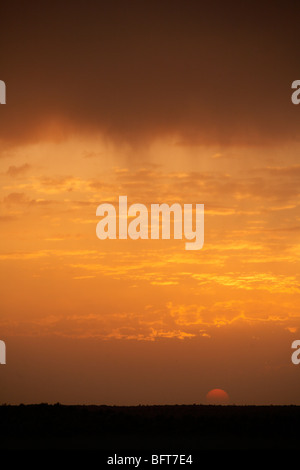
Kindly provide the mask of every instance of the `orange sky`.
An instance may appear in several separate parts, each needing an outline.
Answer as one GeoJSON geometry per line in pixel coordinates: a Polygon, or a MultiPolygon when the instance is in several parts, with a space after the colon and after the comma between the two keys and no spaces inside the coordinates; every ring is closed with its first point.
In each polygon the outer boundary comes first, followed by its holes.
{"type": "Polygon", "coordinates": [[[163,7],[159,21],[154,7],[148,16],[137,8],[133,29],[130,14],[123,19],[121,3],[116,16],[109,5],[96,21],[89,5],[83,13],[75,7],[66,26],[66,10],[56,19],[56,3],[49,7],[51,24],[57,28],[54,42],[49,22],[43,31],[43,12],[36,10],[16,38],[13,30],[21,24],[22,8],[14,19],[9,6],[5,7],[7,34],[4,65],[0,73],[7,86],[7,105],[0,108],[0,149],[1,297],[0,338],[7,342],[7,365],[0,370],[1,383],[0,402],[41,402],[128,404],[201,403],[211,388],[225,388],[232,403],[299,403],[299,370],[290,361],[292,340],[299,339],[300,172],[298,135],[300,110],[290,102],[290,84],[296,77],[290,49],[296,35],[293,20],[283,42],[275,27],[281,20],[286,27],[289,17],[276,9],[271,20],[262,14],[254,32],[240,10],[234,10],[239,18],[234,30],[242,38],[239,45],[226,27],[234,20],[229,16],[212,21],[213,11],[207,10],[207,23],[199,16],[196,1],[180,15],[179,2],[172,16],[163,7]],[[103,202],[117,203],[119,195],[128,195],[128,203],[203,203],[205,207],[205,242],[201,251],[186,251],[182,240],[99,240],[96,236],[96,207],[103,202]],[[77,33],[79,20],[87,34],[77,33]],[[206,26],[202,32],[197,30],[197,21],[206,26]],[[254,65],[257,74],[247,77],[254,65]],[[265,33],[266,26],[274,42],[265,33]]]}

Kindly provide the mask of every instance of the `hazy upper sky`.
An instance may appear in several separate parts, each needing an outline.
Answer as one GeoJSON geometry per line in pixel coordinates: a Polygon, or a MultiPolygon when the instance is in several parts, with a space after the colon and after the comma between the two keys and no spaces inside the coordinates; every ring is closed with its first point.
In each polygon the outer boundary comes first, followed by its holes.
{"type": "Polygon", "coordinates": [[[152,2],[128,1],[79,1],[73,2],[44,1],[40,3],[13,1],[3,3],[1,7],[1,77],[9,84],[7,100],[10,106],[1,114],[1,138],[12,142],[33,141],[45,134],[53,122],[58,123],[57,135],[62,136],[69,132],[101,132],[110,137],[132,142],[144,138],[179,134],[185,140],[206,144],[223,143],[254,145],[263,142],[298,141],[299,111],[290,105],[290,85],[297,76],[300,34],[298,22],[300,6],[292,2],[250,2],[156,1],[152,2]]]}
{"type": "Polygon", "coordinates": [[[232,403],[299,403],[299,368],[291,363],[291,342],[299,337],[300,174],[299,153],[300,107],[291,104],[291,83],[299,78],[299,6],[288,2],[117,1],[111,2],[8,2],[0,6],[0,79],[6,82],[8,103],[0,108],[0,285],[1,292],[0,337],[7,344],[7,365],[0,368],[0,402],[45,402],[127,404],[202,403],[211,388],[225,388],[232,403]],[[117,203],[119,195],[128,195],[128,203],[201,203],[205,205],[205,242],[202,251],[187,252],[182,240],[99,240],[96,236],[96,207],[103,202],[117,203]]]}

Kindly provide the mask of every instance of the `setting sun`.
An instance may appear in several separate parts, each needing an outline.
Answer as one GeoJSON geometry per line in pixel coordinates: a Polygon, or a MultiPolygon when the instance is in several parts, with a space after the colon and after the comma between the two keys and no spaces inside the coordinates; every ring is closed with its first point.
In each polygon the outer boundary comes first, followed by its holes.
{"type": "Polygon", "coordinates": [[[229,395],[224,390],[220,389],[216,388],[218,389],[213,389],[209,392],[207,393],[206,398],[206,402],[211,405],[220,405],[229,404],[229,395]]]}

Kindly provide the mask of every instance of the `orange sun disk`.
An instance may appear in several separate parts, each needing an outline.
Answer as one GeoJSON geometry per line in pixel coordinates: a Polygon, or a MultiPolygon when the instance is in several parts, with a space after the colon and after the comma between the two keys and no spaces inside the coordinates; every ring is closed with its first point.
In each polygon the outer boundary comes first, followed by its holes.
{"type": "Polygon", "coordinates": [[[213,389],[207,393],[206,397],[206,401],[208,404],[219,405],[228,404],[229,402],[229,396],[225,390],[216,388],[218,389],[213,389]]]}

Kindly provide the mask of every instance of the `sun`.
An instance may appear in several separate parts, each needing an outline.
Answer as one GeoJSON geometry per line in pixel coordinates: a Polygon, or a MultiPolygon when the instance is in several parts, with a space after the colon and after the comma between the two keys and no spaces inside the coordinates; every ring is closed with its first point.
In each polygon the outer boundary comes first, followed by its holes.
{"type": "Polygon", "coordinates": [[[215,405],[225,405],[229,403],[229,396],[225,390],[217,388],[209,391],[206,396],[206,401],[208,404],[215,405]]]}

